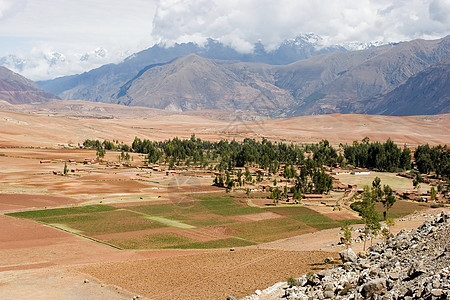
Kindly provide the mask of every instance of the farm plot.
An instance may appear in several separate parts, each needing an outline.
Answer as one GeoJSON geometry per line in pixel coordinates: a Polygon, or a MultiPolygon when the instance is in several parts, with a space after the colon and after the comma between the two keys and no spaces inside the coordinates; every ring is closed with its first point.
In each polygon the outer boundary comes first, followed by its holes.
{"type": "MultiPolygon", "coordinates": [[[[382,185],[390,185],[392,189],[399,191],[403,191],[415,189],[413,185],[412,180],[407,178],[398,176],[394,173],[378,172],[372,172],[368,175],[349,175],[347,174],[335,175],[342,183],[347,184],[355,184],[361,189],[365,186],[371,186],[373,181],[376,177],[380,177],[382,185]]],[[[419,191],[421,192],[425,192],[430,189],[429,184],[421,183],[419,191]]]]}
{"type": "Polygon", "coordinates": [[[187,205],[171,203],[161,204],[148,204],[119,208],[107,205],[95,205],[11,213],[10,216],[32,219],[74,233],[82,234],[124,249],[164,249],[171,248],[194,249],[202,249],[236,247],[252,245],[325,229],[342,226],[344,221],[336,221],[315,211],[305,207],[272,207],[264,208],[248,206],[243,200],[227,194],[207,194],[198,197],[187,205]]]}

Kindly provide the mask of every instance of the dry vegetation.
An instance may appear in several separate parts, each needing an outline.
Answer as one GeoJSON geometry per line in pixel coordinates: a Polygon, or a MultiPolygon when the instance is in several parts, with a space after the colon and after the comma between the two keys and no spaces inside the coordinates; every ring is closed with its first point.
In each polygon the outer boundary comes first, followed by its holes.
{"type": "MultiPolygon", "coordinates": [[[[132,153],[132,166],[116,166],[105,162],[117,162],[118,152],[107,152],[103,163],[96,162],[95,150],[68,149],[68,144],[77,145],[87,138],[116,139],[130,143],[135,136],[163,140],[173,136],[188,137],[194,132],[203,139],[239,138],[264,136],[276,140],[315,142],[327,137],[332,143],[348,142],[368,136],[373,140],[385,140],[389,135],[394,141],[411,145],[428,142],[450,144],[448,134],[450,123],[448,116],[392,118],[375,116],[323,116],[271,121],[243,125],[211,120],[197,116],[155,117],[147,119],[83,119],[0,112],[0,165],[7,167],[0,168],[0,296],[22,296],[18,283],[30,284],[30,275],[38,283],[40,274],[47,273],[48,279],[35,299],[44,299],[45,295],[57,297],[60,273],[66,279],[60,289],[69,293],[80,288],[80,272],[94,281],[118,286],[151,298],[193,299],[222,298],[230,294],[242,296],[287,278],[320,268],[325,257],[334,256],[340,248],[328,246],[332,242],[337,242],[339,229],[345,222],[358,223],[359,216],[346,208],[336,212],[332,207],[345,196],[343,192],[334,192],[322,199],[303,200],[307,205],[269,206],[268,193],[254,192],[247,196],[242,190],[226,194],[223,189],[211,186],[214,174],[195,169],[175,177],[143,168],[142,156],[132,153]],[[61,176],[65,162],[69,170],[68,176],[61,176]],[[347,128],[358,128],[353,133],[347,128]],[[81,265],[74,271],[72,265],[81,265]],[[237,251],[228,251],[233,246],[237,251]]],[[[397,190],[412,189],[412,180],[385,173],[379,173],[368,176],[338,175],[343,183],[361,186],[370,183],[375,175],[397,190]]],[[[399,201],[390,210],[391,215],[397,217],[430,208],[427,204],[399,201]]],[[[130,293],[117,294],[112,286],[105,286],[105,295],[119,295],[116,299],[129,298],[130,293]]],[[[422,191],[430,188],[425,184],[421,184],[422,191]]],[[[91,288],[90,295],[100,295],[91,288]]]]}

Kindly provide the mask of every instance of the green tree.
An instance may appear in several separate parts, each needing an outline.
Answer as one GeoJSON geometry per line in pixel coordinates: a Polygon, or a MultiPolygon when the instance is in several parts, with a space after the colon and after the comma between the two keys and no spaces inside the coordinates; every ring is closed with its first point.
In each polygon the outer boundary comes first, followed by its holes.
{"type": "Polygon", "coordinates": [[[244,178],[245,176],[245,181],[249,183],[251,183],[253,179],[250,172],[248,167],[246,167],[245,169],[244,178]]]}
{"type": "Polygon", "coordinates": [[[433,202],[435,200],[437,195],[436,190],[434,187],[431,187],[430,192],[430,198],[433,202]]]}
{"type": "Polygon", "coordinates": [[[281,198],[281,190],[277,189],[279,188],[277,186],[276,188],[272,190],[270,197],[270,198],[274,200],[273,201],[275,204],[278,203],[278,202],[281,198]]]}
{"type": "Polygon", "coordinates": [[[367,237],[371,239],[371,245],[374,238],[378,233],[381,228],[380,220],[379,219],[379,215],[375,208],[376,203],[373,198],[373,191],[371,191],[369,187],[365,186],[363,194],[363,200],[361,206],[361,214],[364,221],[365,226],[364,235],[365,233],[364,248],[364,252],[366,244],[367,237]]]}
{"type": "Polygon", "coordinates": [[[96,155],[98,160],[102,160],[104,158],[106,150],[105,152],[105,149],[101,146],[103,145],[99,145],[97,148],[96,155]]]}
{"type": "Polygon", "coordinates": [[[67,175],[68,171],[67,163],[65,161],[63,172],[64,175],[67,175]]]}
{"type": "Polygon", "coordinates": [[[393,193],[393,192],[392,188],[388,185],[384,185],[383,188],[383,192],[384,196],[381,201],[385,210],[383,213],[383,217],[385,221],[386,220],[388,215],[388,210],[393,206],[396,201],[396,199],[393,193]]]}
{"type": "Polygon", "coordinates": [[[345,245],[347,249],[351,246],[352,242],[352,227],[350,227],[348,223],[345,223],[345,225],[341,227],[342,232],[343,230],[343,235],[342,240],[345,245]]]}

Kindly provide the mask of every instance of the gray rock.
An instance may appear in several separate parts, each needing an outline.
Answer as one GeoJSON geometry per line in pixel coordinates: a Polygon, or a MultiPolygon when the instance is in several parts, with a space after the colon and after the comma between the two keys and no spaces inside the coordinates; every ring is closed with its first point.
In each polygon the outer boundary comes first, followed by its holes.
{"type": "Polygon", "coordinates": [[[431,295],[435,297],[441,297],[443,294],[443,290],[441,289],[432,289],[431,291],[431,295]]]}
{"type": "Polygon", "coordinates": [[[426,272],[423,261],[421,260],[419,261],[414,261],[408,271],[408,275],[410,278],[414,278],[426,272]]]}
{"type": "Polygon", "coordinates": [[[350,262],[355,262],[357,259],[357,257],[354,251],[350,248],[344,250],[339,253],[341,259],[343,263],[350,262]]]}
{"type": "Polygon", "coordinates": [[[333,296],[335,296],[333,291],[329,290],[326,290],[323,294],[324,298],[327,299],[331,299],[335,297],[333,296]]]}
{"type": "Polygon", "coordinates": [[[372,297],[372,295],[378,295],[386,291],[386,279],[384,278],[378,278],[370,281],[363,285],[361,292],[363,296],[363,297],[368,298],[372,297]]]}

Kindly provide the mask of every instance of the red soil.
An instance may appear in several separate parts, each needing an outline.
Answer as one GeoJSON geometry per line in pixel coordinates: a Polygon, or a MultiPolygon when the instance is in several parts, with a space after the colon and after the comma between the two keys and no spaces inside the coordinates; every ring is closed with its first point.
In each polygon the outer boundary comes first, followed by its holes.
{"type": "Polygon", "coordinates": [[[67,205],[72,204],[78,203],[81,201],[73,198],[57,196],[43,195],[19,194],[6,194],[0,193],[0,212],[37,208],[57,206],[67,205]]]}

